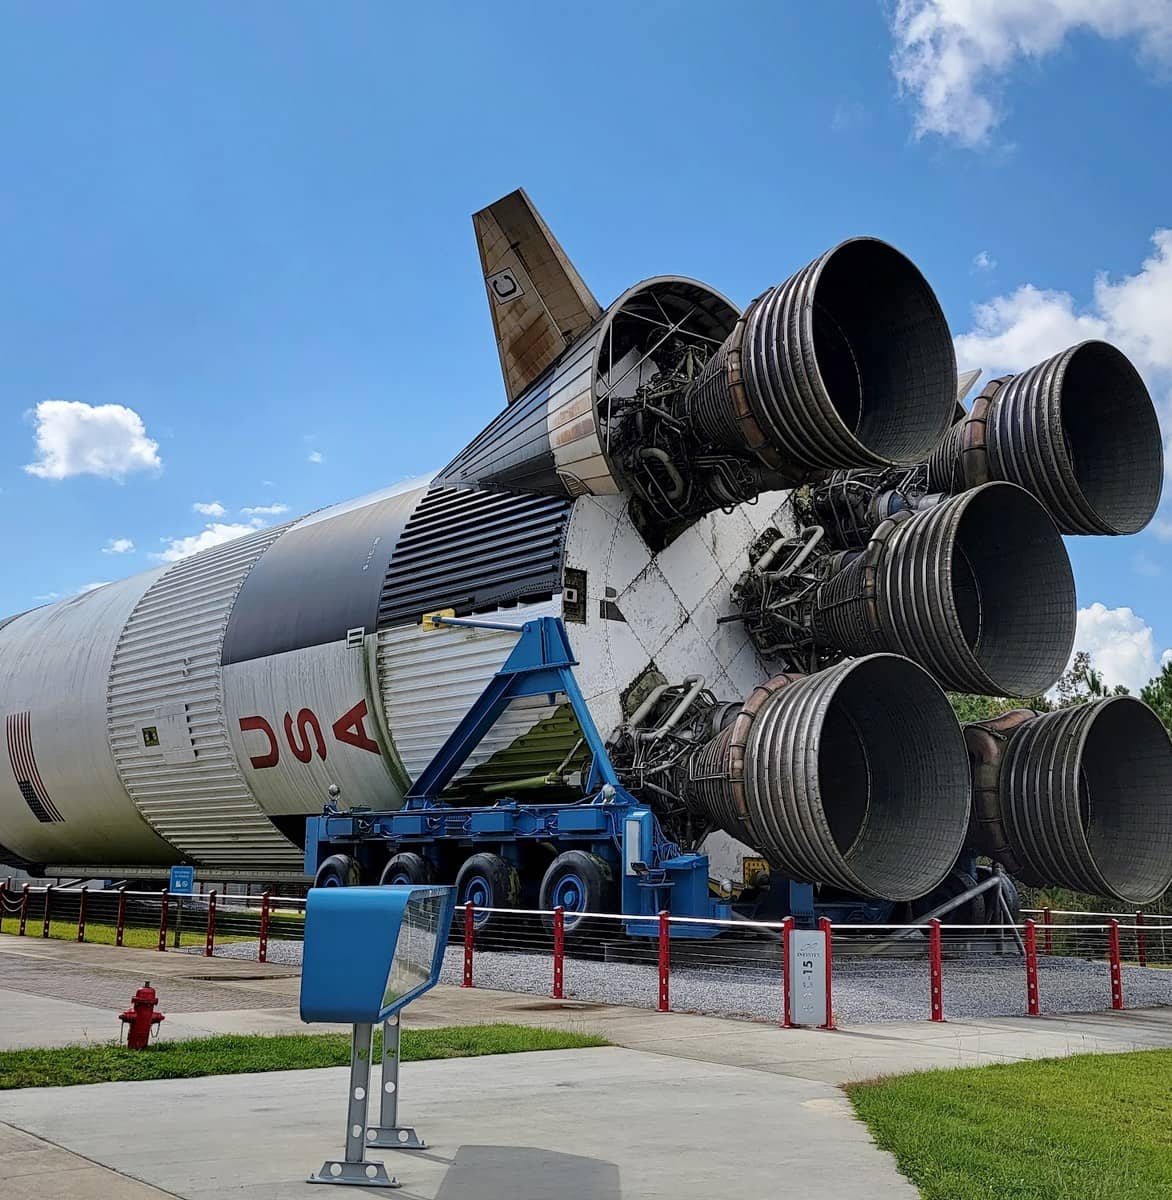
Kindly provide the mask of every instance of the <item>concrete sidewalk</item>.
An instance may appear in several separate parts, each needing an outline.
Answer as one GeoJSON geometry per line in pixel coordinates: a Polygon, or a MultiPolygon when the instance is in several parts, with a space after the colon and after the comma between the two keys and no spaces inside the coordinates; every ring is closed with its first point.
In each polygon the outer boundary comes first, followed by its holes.
{"type": "MultiPolygon", "coordinates": [[[[555,1001],[514,993],[440,986],[412,1005],[405,1022],[418,1027],[506,1022],[599,1033],[617,1046],[691,1061],[746,1068],[834,1084],[912,1070],[1172,1045],[1172,1008],[1060,1016],[967,1019],[936,1025],[926,1022],[872,1024],[835,1030],[781,1030],[769,1024],[576,1001],[555,1001]]],[[[119,1036],[116,1016],[145,977],[160,991],[160,1008],[168,1015],[160,1035],[173,1040],[219,1033],[264,1033],[322,1031],[331,1027],[302,1025],[297,1010],[298,970],[232,960],[207,960],[168,953],[1,936],[0,947],[0,1048],[111,1041],[119,1036]],[[94,991],[106,990],[112,1001],[104,1006],[90,1002],[94,991]]]]}
{"type": "MultiPolygon", "coordinates": [[[[431,1144],[425,1153],[370,1152],[404,1183],[402,1195],[455,1200],[618,1200],[623,1196],[687,1198],[725,1195],[774,1196],[786,1179],[801,1178],[803,1191],[831,1200],[914,1200],[916,1191],[898,1174],[890,1157],[876,1150],[842,1094],[827,1085],[734,1067],[720,1067],[614,1047],[404,1064],[401,1112],[431,1144]]],[[[0,1093],[0,1120],[131,1178],[188,1200],[274,1200],[307,1195],[304,1178],[343,1150],[348,1071],[331,1069],[0,1093]],[[137,1112],[146,1124],[122,1118],[137,1112]]],[[[33,1200],[74,1196],[75,1171],[13,1173],[12,1163],[0,1160],[7,1197],[33,1200]]],[[[93,1196],[123,1196],[117,1189],[93,1196]]]]}
{"type": "MultiPolygon", "coordinates": [[[[489,991],[439,987],[411,1006],[405,1024],[417,1027],[505,1022],[601,1033],[612,1048],[405,1064],[401,1118],[417,1125],[433,1147],[421,1154],[381,1153],[405,1184],[401,1195],[441,1200],[615,1199],[624,1196],[709,1197],[726,1193],[775,1196],[788,1180],[827,1200],[914,1200],[915,1192],[873,1144],[838,1087],[842,1082],[919,1069],[1172,1045],[1172,1008],[1081,1016],[872,1025],[827,1032],[489,991]]],[[[342,1152],[348,1072],[337,1069],[0,1093],[0,1175],[12,1200],[141,1200],[168,1195],[200,1200],[231,1196],[262,1200],[304,1195],[304,1175],[342,1152]]],[[[215,1033],[309,1031],[298,1019],[295,970],[145,951],[0,937],[0,1047],[114,1041],[117,1013],[144,978],[152,979],[167,1017],[162,1036],[171,1039],[215,1033]]]]}

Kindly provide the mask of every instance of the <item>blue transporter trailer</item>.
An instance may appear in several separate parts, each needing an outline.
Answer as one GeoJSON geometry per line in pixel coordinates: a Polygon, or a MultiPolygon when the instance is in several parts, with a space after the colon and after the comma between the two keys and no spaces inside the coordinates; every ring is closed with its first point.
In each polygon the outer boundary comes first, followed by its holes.
{"type": "MultiPolygon", "coordinates": [[[[685,852],[666,837],[655,814],[622,786],[573,674],[574,660],[560,619],[545,617],[521,625],[518,642],[504,664],[408,792],[402,808],[390,812],[356,808],[343,812],[331,801],[322,815],[307,819],[305,865],[316,886],[341,886],[372,877],[384,862],[379,882],[394,884],[445,882],[441,865],[463,860],[455,876],[457,903],[488,909],[516,908],[527,884],[530,895],[537,880],[522,878],[530,850],[553,847],[555,854],[541,876],[536,903],[542,909],[564,908],[566,932],[573,932],[590,912],[621,912],[627,934],[656,937],[661,910],[675,917],[730,919],[731,904],[710,894],[708,856],[685,852]],[[565,698],[577,720],[589,759],[584,800],[574,803],[529,803],[507,798],[488,806],[452,806],[440,798],[463,764],[513,700],[542,695],[565,698]]],[[[712,937],[721,931],[719,925],[672,924],[674,937],[712,937]]],[[[439,616],[435,623],[510,630],[518,627],[490,622],[439,616]]],[[[491,924],[492,913],[480,913],[478,924],[491,924]]]]}

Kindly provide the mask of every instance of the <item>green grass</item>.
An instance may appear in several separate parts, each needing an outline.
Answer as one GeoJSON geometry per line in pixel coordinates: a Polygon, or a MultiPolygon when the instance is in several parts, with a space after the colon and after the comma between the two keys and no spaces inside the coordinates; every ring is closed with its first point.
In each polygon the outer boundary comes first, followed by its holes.
{"type": "Polygon", "coordinates": [[[1172,1196],[1172,1049],[1119,1054],[1089,1055],[958,1070],[934,1071],[847,1086],[848,1094],[880,1146],[894,1154],[902,1171],[920,1188],[924,1200],[1157,1200],[1172,1196]]]}
{"type": "MultiPolygon", "coordinates": [[[[125,925],[123,943],[125,947],[157,949],[159,930],[157,925],[151,926],[125,925]]],[[[116,945],[116,925],[86,921],[85,943],[116,945]]],[[[77,919],[50,920],[50,939],[77,941],[77,919]]],[[[205,932],[202,927],[194,930],[184,929],[181,933],[181,948],[204,944],[205,932]]],[[[43,919],[39,917],[35,920],[30,917],[26,929],[26,938],[42,939],[43,919]]],[[[222,944],[257,939],[255,934],[250,936],[216,933],[216,943],[222,944]]],[[[5,919],[2,932],[16,935],[19,927],[18,922],[5,919]]],[[[174,933],[173,927],[168,931],[167,950],[173,949],[174,933]]]]}
{"type": "MultiPolygon", "coordinates": [[[[221,924],[215,935],[216,945],[258,940],[259,935],[259,914],[253,910],[245,917],[230,909],[219,917],[221,924]]],[[[303,936],[304,918],[299,914],[274,913],[270,916],[269,933],[270,941],[285,939],[299,939],[303,936]]],[[[123,943],[125,947],[157,949],[159,929],[157,919],[154,925],[125,925],[123,943]]],[[[204,945],[206,935],[206,914],[200,913],[193,918],[187,915],[181,932],[181,949],[204,945]]],[[[86,919],[85,943],[116,945],[116,923],[86,919]]],[[[77,917],[50,920],[50,939],[77,941],[77,917]]],[[[30,912],[26,926],[26,938],[41,939],[43,930],[43,915],[30,912]]],[[[18,935],[19,919],[8,913],[0,923],[0,932],[18,935]]],[[[173,910],[167,940],[168,950],[174,949],[174,917],[173,910]]]]}
{"type": "MultiPolygon", "coordinates": [[[[347,1034],[230,1035],[171,1042],[158,1040],[145,1050],[133,1051],[119,1045],[71,1046],[57,1048],[0,1051],[0,1090],[32,1087],[61,1086],[116,1081],[134,1081],[342,1066],[350,1063],[350,1035],[347,1034]]],[[[504,1024],[403,1030],[402,1059],[413,1061],[609,1045],[603,1037],[556,1030],[504,1024]]],[[[376,1061],[381,1052],[381,1033],[376,1031],[374,1052],[376,1061]]]]}

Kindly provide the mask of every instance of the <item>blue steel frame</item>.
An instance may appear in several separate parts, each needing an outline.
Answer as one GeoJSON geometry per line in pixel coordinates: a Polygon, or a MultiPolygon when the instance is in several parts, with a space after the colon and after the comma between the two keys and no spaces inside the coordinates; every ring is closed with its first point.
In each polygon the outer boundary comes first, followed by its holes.
{"type": "MultiPolygon", "coordinates": [[[[653,813],[622,786],[573,674],[575,663],[561,619],[542,617],[518,626],[455,617],[434,619],[436,624],[519,631],[518,642],[496,675],[409,790],[401,810],[381,812],[356,810],[344,814],[328,804],[322,816],[307,819],[305,869],[312,876],[325,855],[364,842],[386,842],[399,849],[421,848],[440,840],[492,846],[530,838],[604,853],[621,877],[621,908],[629,934],[658,936],[657,912],[666,909],[676,916],[730,918],[731,906],[709,896],[707,855],[681,853],[679,847],[666,839],[653,813]],[[567,804],[529,804],[507,799],[490,806],[455,807],[441,800],[442,792],[511,701],[546,694],[554,705],[558,693],[567,697],[591,755],[585,800],[567,804]]],[[[673,937],[715,937],[717,927],[672,926],[673,937]]]]}

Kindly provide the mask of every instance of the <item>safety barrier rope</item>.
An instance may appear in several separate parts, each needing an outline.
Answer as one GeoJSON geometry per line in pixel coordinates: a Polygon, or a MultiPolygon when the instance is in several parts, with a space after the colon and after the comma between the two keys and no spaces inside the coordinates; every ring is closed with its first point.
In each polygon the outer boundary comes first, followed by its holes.
{"type": "MultiPolygon", "coordinates": [[[[562,1003],[592,998],[657,1008],[767,1015],[769,1006],[781,1026],[793,1025],[790,1002],[794,970],[790,947],[795,921],[721,920],[656,914],[640,919],[650,937],[628,937],[624,927],[633,918],[614,913],[465,906],[454,919],[444,978],[453,983],[546,995],[562,1003]]],[[[1020,923],[952,924],[946,922],[873,924],[818,922],[825,939],[826,1028],[834,1028],[836,981],[847,986],[881,962],[901,962],[906,981],[909,971],[930,1021],[944,1021],[949,1007],[963,1010],[964,988],[973,970],[1021,980],[1025,1013],[1039,1016],[1061,978],[1051,976],[1063,961],[1083,963],[1075,983],[1085,991],[1086,1005],[1123,1008],[1132,970],[1155,964],[1172,966],[1164,928],[1148,914],[1098,914],[1072,911],[1026,910],[1020,923]]],[[[257,896],[212,891],[198,895],[138,890],[20,885],[0,879],[0,931],[35,937],[75,937],[78,942],[114,938],[116,943],[268,961],[277,942],[296,944],[281,960],[299,963],[306,898],[265,893],[257,896]]],[[[1172,973],[1147,972],[1144,979],[1167,979],[1172,1002],[1172,973]]]]}

